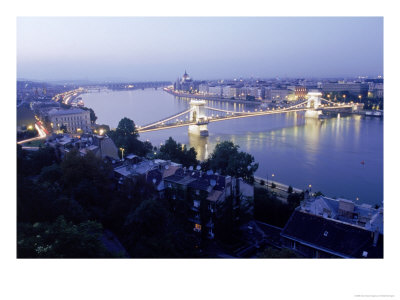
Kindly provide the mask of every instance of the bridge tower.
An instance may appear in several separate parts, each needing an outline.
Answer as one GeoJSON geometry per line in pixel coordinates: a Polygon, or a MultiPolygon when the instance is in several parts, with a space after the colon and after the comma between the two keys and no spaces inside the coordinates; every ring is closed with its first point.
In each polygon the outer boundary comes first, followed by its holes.
{"type": "Polygon", "coordinates": [[[321,105],[321,101],[322,93],[318,91],[313,91],[311,90],[307,95],[308,97],[307,108],[311,108],[313,106],[314,109],[316,109],[321,105]]]}
{"type": "Polygon", "coordinates": [[[202,100],[191,100],[190,105],[191,110],[190,113],[190,120],[191,122],[195,122],[197,124],[189,125],[189,133],[190,133],[202,136],[208,136],[208,126],[207,128],[208,121],[207,117],[205,113],[205,107],[206,101],[202,100]]]}
{"type": "Polygon", "coordinates": [[[312,91],[308,92],[307,97],[308,98],[307,105],[308,110],[306,112],[305,116],[311,118],[317,118],[323,113],[319,110],[317,110],[321,104],[321,101],[322,93],[317,90],[310,90],[312,91]]]}

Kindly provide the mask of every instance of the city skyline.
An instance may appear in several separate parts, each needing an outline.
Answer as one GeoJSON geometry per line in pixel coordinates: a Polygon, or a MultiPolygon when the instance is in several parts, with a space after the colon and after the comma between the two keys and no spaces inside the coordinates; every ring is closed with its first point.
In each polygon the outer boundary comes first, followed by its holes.
{"type": "Polygon", "coordinates": [[[258,78],[289,77],[317,77],[332,78],[366,76],[375,77],[383,74],[383,17],[250,17],[230,17],[216,18],[204,17],[188,18],[120,17],[116,18],[106,17],[19,17],[17,21],[17,78],[22,79],[49,81],[69,80],[106,81],[129,81],[174,80],[186,69],[195,79],[258,78]]]}

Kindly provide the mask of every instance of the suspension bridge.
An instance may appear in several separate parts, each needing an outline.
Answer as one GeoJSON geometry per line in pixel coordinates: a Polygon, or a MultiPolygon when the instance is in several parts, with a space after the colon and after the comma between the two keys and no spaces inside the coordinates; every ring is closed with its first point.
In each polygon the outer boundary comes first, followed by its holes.
{"type": "Polygon", "coordinates": [[[329,100],[321,98],[322,94],[318,92],[310,92],[308,95],[308,99],[283,108],[261,109],[256,109],[253,111],[231,111],[207,106],[205,100],[191,100],[189,109],[146,125],[137,127],[138,132],[142,133],[168,129],[186,126],[189,126],[189,132],[203,136],[208,136],[208,124],[214,122],[236,119],[253,117],[276,114],[304,111],[315,112],[320,113],[322,108],[325,110],[334,109],[354,109],[358,104],[348,104],[333,102],[329,100]]]}

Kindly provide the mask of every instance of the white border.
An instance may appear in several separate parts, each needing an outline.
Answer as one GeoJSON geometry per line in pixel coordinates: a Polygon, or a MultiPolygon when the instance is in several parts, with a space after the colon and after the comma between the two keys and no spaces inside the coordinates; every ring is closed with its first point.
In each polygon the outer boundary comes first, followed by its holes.
{"type": "Polygon", "coordinates": [[[283,1],[274,3],[248,0],[219,2],[215,1],[117,1],[18,1],[2,5],[2,16],[1,20],[2,36],[1,74],[3,135],[1,151],[2,169],[1,245],[2,299],[155,299],[162,298],[185,299],[345,299],[354,299],[357,294],[368,295],[387,294],[399,296],[397,273],[399,250],[397,236],[399,210],[396,173],[398,169],[398,137],[396,115],[399,111],[399,101],[396,97],[399,46],[397,41],[398,11],[395,6],[383,1],[283,1]],[[226,15],[241,16],[249,15],[262,16],[384,16],[385,36],[385,239],[385,260],[379,260],[84,260],[16,260],[15,245],[15,114],[16,16],[86,16],[94,14],[101,16],[149,15],[154,16],[222,16],[226,15]]]}

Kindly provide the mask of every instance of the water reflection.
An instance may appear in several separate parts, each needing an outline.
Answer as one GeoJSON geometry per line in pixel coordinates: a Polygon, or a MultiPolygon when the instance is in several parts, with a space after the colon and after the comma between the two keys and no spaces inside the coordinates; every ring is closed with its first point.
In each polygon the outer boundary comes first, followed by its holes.
{"type": "Polygon", "coordinates": [[[201,137],[201,136],[190,133],[188,133],[189,141],[189,147],[194,147],[197,153],[197,159],[198,159],[202,161],[208,158],[208,137],[201,137]]]}

